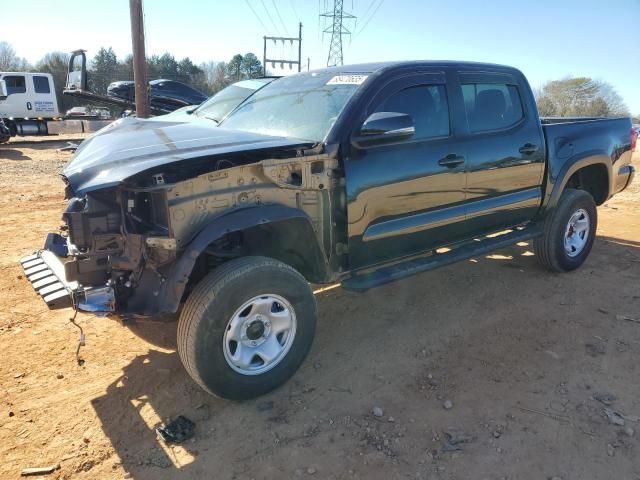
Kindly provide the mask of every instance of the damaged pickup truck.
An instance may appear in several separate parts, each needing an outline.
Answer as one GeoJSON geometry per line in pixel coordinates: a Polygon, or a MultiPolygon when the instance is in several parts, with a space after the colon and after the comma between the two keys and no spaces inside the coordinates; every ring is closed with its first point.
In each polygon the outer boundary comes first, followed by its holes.
{"type": "Polygon", "coordinates": [[[518,70],[504,66],[456,62],[396,62],[334,68],[280,78],[253,94],[218,126],[205,118],[189,123],[123,118],[84,141],[63,173],[68,201],[60,233],[49,233],[44,248],[21,261],[28,279],[50,308],[71,307],[91,312],[148,315],[180,311],[177,348],[188,373],[208,392],[231,399],[250,398],[271,391],[292,376],[310,349],[316,325],[316,304],[310,284],[342,283],[343,288],[362,290],[533,238],[535,252],[542,265],[555,272],[574,270],[586,260],[595,237],[598,206],[630,184],[635,169],[629,164],[637,136],[629,119],[574,119],[540,120],[529,84],[518,70]]]}

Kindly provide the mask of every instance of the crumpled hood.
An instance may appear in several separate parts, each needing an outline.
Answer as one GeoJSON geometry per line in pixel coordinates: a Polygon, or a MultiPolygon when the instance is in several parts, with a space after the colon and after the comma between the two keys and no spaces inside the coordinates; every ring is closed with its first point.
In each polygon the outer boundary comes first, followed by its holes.
{"type": "Polygon", "coordinates": [[[114,122],[89,137],[80,145],[72,159],[62,172],[77,197],[93,190],[115,186],[132,176],[158,166],[184,162],[187,169],[189,159],[214,155],[279,147],[290,147],[309,143],[301,140],[253,133],[216,127],[214,122],[204,119],[187,123],[177,122],[146,120],[129,117],[114,122]]]}

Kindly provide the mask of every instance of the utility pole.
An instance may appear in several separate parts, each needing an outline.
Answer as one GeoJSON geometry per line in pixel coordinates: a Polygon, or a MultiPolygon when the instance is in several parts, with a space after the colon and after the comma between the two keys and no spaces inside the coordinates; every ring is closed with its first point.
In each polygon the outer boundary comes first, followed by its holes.
{"type": "Polygon", "coordinates": [[[281,37],[263,36],[263,69],[266,76],[266,65],[269,61],[274,67],[276,63],[280,63],[282,68],[287,63],[291,69],[292,65],[297,65],[297,71],[301,72],[301,60],[302,30],[302,24],[300,21],[299,26],[299,37],[281,37]],[[292,44],[294,42],[298,42],[298,57],[297,61],[288,59],[271,59],[267,58],[267,43],[268,39],[274,42],[281,41],[284,43],[288,41],[292,44]]]}
{"type": "Polygon", "coordinates": [[[298,72],[302,71],[301,70],[301,55],[302,35],[302,22],[299,22],[299,27],[298,48],[298,72]]]}
{"type": "Polygon", "coordinates": [[[331,33],[331,40],[327,62],[327,66],[339,66],[343,65],[342,35],[350,35],[351,33],[344,25],[344,19],[349,20],[357,18],[350,13],[344,12],[343,7],[344,0],[334,0],[334,4],[333,11],[331,11],[320,14],[320,17],[331,18],[331,26],[325,29],[322,33],[331,33]]]}
{"type": "Polygon", "coordinates": [[[136,114],[138,118],[148,118],[150,114],[148,92],[147,71],[145,49],[142,0],[130,0],[130,10],[132,41],[133,63],[135,90],[136,114]]]}

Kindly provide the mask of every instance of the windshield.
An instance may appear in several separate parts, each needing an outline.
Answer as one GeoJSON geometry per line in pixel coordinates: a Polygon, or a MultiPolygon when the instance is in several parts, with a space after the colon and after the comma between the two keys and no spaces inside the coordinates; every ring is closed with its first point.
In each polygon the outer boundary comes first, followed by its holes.
{"type": "Polygon", "coordinates": [[[264,134],[298,138],[318,142],[323,140],[338,117],[347,102],[362,82],[366,79],[366,75],[336,75],[332,73],[320,73],[315,72],[295,75],[277,80],[257,92],[243,103],[224,120],[223,127],[264,134]]]}
{"type": "Polygon", "coordinates": [[[220,122],[225,116],[242,102],[256,91],[268,84],[273,79],[262,79],[258,80],[248,80],[238,82],[225,88],[200,105],[193,113],[194,115],[211,119],[220,122]]]}

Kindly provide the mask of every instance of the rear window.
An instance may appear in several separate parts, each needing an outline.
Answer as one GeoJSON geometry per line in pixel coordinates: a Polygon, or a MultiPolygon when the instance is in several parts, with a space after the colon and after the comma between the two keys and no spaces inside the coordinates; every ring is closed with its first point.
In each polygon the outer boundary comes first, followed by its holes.
{"type": "Polygon", "coordinates": [[[441,85],[421,85],[407,88],[393,94],[386,99],[376,108],[374,112],[394,112],[407,114],[412,117],[415,128],[414,139],[424,139],[445,136],[449,135],[449,114],[445,87],[441,85]]]}
{"type": "Polygon", "coordinates": [[[483,132],[508,128],[518,123],[523,117],[523,108],[518,89],[515,85],[501,84],[495,84],[472,83],[462,85],[462,90],[468,124],[471,132],[483,132]]]}
{"type": "Polygon", "coordinates": [[[45,76],[33,76],[33,81],[34,85],[35,93],[50,93],[49,79],[45,76]]]}
{"type": "Polygon", "coordinates": [[[18,93],[26,93],[25,76],[4,76],[1,80],[5,80],[7,89],[7,95],[18,93]]]}

